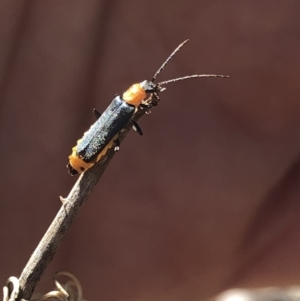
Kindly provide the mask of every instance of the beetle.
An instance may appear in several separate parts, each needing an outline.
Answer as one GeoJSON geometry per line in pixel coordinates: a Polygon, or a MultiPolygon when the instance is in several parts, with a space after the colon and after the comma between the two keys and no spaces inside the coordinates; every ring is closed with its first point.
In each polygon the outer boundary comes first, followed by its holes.
{"type": "Polygon", "coordinates": [[[135,113],[140,109],[144,109],[148,110],[153,106],[157,105],[159,101],[159,94],[165,90],[165,85],[182,80],[203,77],[229,77],[225,75],[205,74],[200,75],[196,74],[173,79],[161,82],[156,84],[155,81],[157,77],[173,57],[189,40],[185,40],[170,55],[156,72],[150,81],[146,79],[140,83],[133,84],[130,88],[121,95],[116,95],[113,99],[111,103],[101,115],[95,108],[93,111],[97,120],[83,136],[72,149],[72,153],[69,157],[69,162],[67,166],[68,170],[71,175],[77,175],[87,170],[97,163],[107,152],[110,148],[114,148],[115,151],[119,150],[120,143],[118,138],[121,132],[125,130],[128,124],[131,123],[133,128],[141,135],[143,134],[141,129],[134,119],[135,113]]]}

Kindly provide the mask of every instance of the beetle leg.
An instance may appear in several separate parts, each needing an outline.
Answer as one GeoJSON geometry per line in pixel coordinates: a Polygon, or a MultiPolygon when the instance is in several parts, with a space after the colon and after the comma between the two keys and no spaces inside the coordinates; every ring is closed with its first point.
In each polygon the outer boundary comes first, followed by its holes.
{"type": "Polygon", "coordinates": [[[141,128],[135,120],[131,119],[131,121],[133,125],[132,127],[134,131],[135,131],[140,135],[141,135],[142,137],[143,133],[141,128]]]}
{"type": "Polygon", "coordinates": [[[114,151],[116,152],[119,151],[120,147],[120,143],[119,139],[117,139],[114,141],[115,143],[114,151]]]}
{"type": "Polygon", "coordinates": [[[142,109],[148,109],[152,107],[152,105],[148,103],[141,103],[140,106],[142,109]]]}
{"type": "Polygon", "coordinates": [[[93,111],[93,113],[97,119],[99,119],[101,115],[101,113],[94,108],[93,111]]]}

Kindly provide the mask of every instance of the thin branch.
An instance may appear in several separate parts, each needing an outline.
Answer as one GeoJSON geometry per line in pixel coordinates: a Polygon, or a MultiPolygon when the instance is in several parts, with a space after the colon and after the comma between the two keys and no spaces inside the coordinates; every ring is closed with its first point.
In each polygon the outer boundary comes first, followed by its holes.
{"type": "MultiPolygon", "coordinates": [[[[31,297],[37,284],[48,265],[51,261],[63,239],[67,231],[71,226],[78,213],[104,172],[115,153],[112,147],[100,162],[80,176],[66,199],[60,197],[63,204],[53,221],[28,261],[19,278],[20,284],[20,290],[16,299],[19,300],[24,299],[29,300],[31,297]]],[[[138,111],[134,118],[136,120],[146,113],[146,109],[138,111]]],[[[119,138],[120,142],[123,140],[130,129],[132,125],[128,125],[127,129],[119,138]]]]}

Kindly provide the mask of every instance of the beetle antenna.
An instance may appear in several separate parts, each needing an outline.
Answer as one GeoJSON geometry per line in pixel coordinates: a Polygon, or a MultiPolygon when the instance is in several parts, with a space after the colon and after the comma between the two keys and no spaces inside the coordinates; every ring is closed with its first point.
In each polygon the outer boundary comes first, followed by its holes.
{"type": "Polygon", "coordinates": [[[154,75],[151,81],[154,82],[156,78],[161,72],[173,57],[188,41],[189,43],[189,39],[187,39],[178,46],[165,61],[157,71],[154,75]]]}
{"type": "Polygon", "coordinates": [[[195,75],[191,75],[178,78],[172,79],[158,83],[159,86],[163,86],[167,84],[172,83],[179,81],[185,80],[193,78],[208,77],[216,77],[225,78],[229,78],[229,76],[228,75],[224,75],[208,74],[199,74],[201,75],[196,74],[195,75]]]}

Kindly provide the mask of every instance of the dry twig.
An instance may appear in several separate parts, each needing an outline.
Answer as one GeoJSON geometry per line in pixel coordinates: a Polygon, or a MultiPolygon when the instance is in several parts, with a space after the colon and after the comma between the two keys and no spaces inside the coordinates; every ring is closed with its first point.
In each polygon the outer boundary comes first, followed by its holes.
{"type": "MultiPolygon", "coordinates": [[[[20,283],[20,287],[18,295],[16,297],[17,300],[25,299],[30,300],[37,283],[55,254],[63,238],[85,202],[107,167],[115,153],[112,147],[99,163],[98,163],[92,168],[83,173],[78,179],[66,199],[60,198],[63,204],[47,231],[31,256],[28,262],[24,268],[19,279],[20,283]]],[[[141,108],[135,115],[135,120],[138,120],[141,116],[145,114],[147,110],[141,108]]],[[[128,125],[127,129],[123,132],[119,138],[120,142],[124,139],[132,125],[128,125]]]]}

